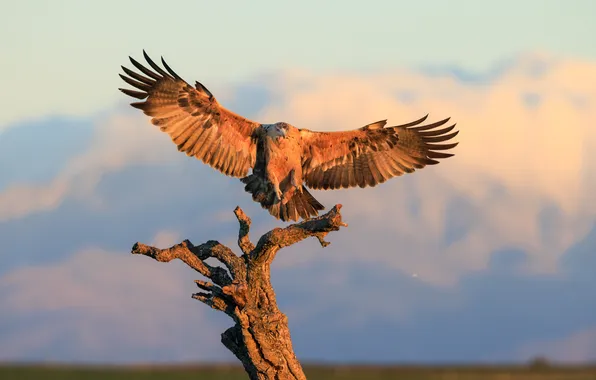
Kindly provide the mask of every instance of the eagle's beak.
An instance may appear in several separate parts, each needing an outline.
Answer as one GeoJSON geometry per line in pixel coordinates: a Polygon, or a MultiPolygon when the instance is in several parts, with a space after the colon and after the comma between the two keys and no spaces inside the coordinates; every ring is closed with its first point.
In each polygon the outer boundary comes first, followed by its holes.
{"type": "Polygon", "coordinates": [[[286,137],[286,130],[282,128],[276,127],[276,131],[284,137],[286,137]]]}

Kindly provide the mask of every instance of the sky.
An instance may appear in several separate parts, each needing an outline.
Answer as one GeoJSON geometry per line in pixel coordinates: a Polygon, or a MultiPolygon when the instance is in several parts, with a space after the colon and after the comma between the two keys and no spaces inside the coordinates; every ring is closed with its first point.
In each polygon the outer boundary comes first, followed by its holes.
{"type": "Polygon", "coordinates": [[[370,1],[324,1],[308,0],[297,3],[270,1],[235,2],[177,1],[168,2],[131,0],[124,2],[110,0],[90,3],[73,0],[4,1],[0,5],[0,44],[2,51],[0,82],[12,91],[1,91],[0,100],[5,106],[0,113],[0,128],[25,118],[51,114],[85,115],[117,102],[120,79],[114,74],[129,55],[139,55],[143,49],[156,56],[162,55],[175,62],[180,75],[198,77],[218,91],[222,86],[281,69],[303,69],[327,72],[389,69],[398,66],[452,66],[480,74],[494,67],[495,63],[527,51],[546,51],[576,57],[596,59],[596,46],[588,36],[594,35],[592,15],[596,13],[596,4],[590,0],[542,0],[482,2],[472,0],[370,1]]]}
{"type": "Polygon", "coordinates": [[[596,13],[593,1],[537,1],[489,3],[439,0],[414,2],[230,2],[144,1],[83,3],[74,1],[3,2],[0,6],[0,82],[5,90],[0,93],[0,271],[0,361],[129,362],[234,361],[218,339],[232,321],[190,298],[196,276],[181,263],[161,263],[128,254],[134,241],[166,247],[187,238],[197,244],[214,238],[235,249],[237,226],[232,211],[239,204],[253,219],[253,239],[282,223],[274,220],[245,194],[242,184],[184,155],[116,90],[124,85],[117,75],[129,55],[141,60],[143,48],[154,57],[165,56],[170,66],[187,81],[201,80],[225,107],[261,123],[284,120],[298,127],[319,130],[353,129],[383,118],[398,125],[429,113],[432,121],[451,116],[461,130],[455,157],[373,188],[312,192],[327,208],[339,202],[348,228],[329,236],[330,246],[324,249],[313,239],[281,251],[273,264],[272,279],[282,311],[288,316],[296,353],[302,360],[344,362],[525,362],[538,355],[569,363],[596,361],[596,255],[596,207],[592,199],[596,186],[596,47],[586,36],[596,35],[591,15],[596,13]]]}

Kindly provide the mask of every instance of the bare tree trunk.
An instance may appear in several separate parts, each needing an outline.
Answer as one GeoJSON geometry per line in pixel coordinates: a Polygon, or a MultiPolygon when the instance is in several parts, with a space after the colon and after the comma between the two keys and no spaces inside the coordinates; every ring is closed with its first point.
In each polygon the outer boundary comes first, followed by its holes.
{"type": "Polygon", "coordinates": [[[217,310],[223,311],[234,320],[235,325],[221,334],[221,342],[240,360],[251,379],[306,379],[300,364],[294,353],[286,316],[278,308],[274,292],[270,280],[270,266],[279,249],[292,245],[308,237],[316,237],[324,248],[328,243],[323,238],[329,233],[347,225],[342,223],[340,211],[341,205],[337,205],[326,214],[316,218],[291,225],[285,228],[276,228],[261,237],[256,246],[250,241],[249,232],[251,221],[238,206],[234,212],[240,224],[238,244],[243,253],[240,257],[233,253],[231,249],[215,241],[209,241],[198,246],[193,245],[188,239],[165,250],[137,243],[132,247],[132,253],[145,255],[162,262],[168,262],[174,259],[179,259],[212,281],[195,280],[196,284],[203,291],[192,295],[194,298],[217,310]],[[205,260],[209,258],[215,258],[226,267],[208,265],[205,260]]]}

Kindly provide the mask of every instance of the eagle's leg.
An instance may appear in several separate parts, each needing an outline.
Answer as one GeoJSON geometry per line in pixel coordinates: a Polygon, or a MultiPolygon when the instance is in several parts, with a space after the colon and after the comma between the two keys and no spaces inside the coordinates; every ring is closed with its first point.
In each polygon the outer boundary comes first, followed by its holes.
{"type": "Polygon", "coordinates": [[[274,203],[280,202],[282,200],[283,194],[280,188],[278,179],[277,178],[274,174],[269,172],[268,175],[268,180],[271,185],[275,195],[274,203]]]}
{"type": "Polygon", "coordinates": [[[292,169],[290,172],[290,179],[291,185],[297,189],[300,189],[301,187],[297,180],[296,176],[295,169],[292,169]]]}
{"type": "Polygon", "coordinates": [[[300,191],[301,190],[301,186],[297,183],[297,181],[295,173],[295,169],[292,169],[289,174],[290,180],[290,184],[288,188],[283,194],[282,200],[282,204],[286,204],[294,195],[296,191],[300,191]]]}

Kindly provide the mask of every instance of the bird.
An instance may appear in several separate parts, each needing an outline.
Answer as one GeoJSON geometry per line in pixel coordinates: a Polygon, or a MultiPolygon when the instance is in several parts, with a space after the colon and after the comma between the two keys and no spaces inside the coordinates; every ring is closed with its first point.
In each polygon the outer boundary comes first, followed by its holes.
{"type": "Polygon", "coordinates": [[[395,177],[435,164],[454,155],[450,151],[459,143],[450,141],[459,133],[454,124],[445,126],[451,118],[425,124],[428,114],[416,120],[399,125],[387,126],[387,120],[380,120],[355,129],[343,131],[316,131],[296,127],[286,122],[268,124],[252,121],[223,107],[206,87],[198,81],[192,86],[174,72],[161,56],[162,69],[143,49],[143,55],[149,68],[129,56],[130,62],[138,71],[121,66],[124,73],[118,75],[135,90],[119,88],[122,93],[139,100],[130,105],[143,111],[161,131],[167,133],[179,151],[196,158],[227,176],[239,178],[246,192],[275,218],[284,222],[306,220],[316,217],[325,208],[308,190],[325,190],[373,187],[395,177]]]}

